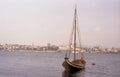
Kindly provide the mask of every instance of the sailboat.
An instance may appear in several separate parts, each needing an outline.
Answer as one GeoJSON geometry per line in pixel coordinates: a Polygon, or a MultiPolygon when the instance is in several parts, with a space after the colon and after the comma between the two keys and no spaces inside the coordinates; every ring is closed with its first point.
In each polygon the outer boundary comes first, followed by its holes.
{"type": "Polygon", "coordinates": [[[63,64],[62,64],[65,69],[66,70],[71,72],[75,72],[85,69],[86,61],[85,62],[82,50],[81,42],[79,41],[81,41],[80,38],[78,25],[77,14],[77,4],[75,4],[74,15],[74,20],[71,36],[69,42],[69,52],[66,52],[63,64]],[[72,56],[70,59],[70,54],[72,50],[73,54],[73,58],[71,61],[72,56]],[[79,59],[78,57],[78,53],[77,53],[79,50],[80,54],[79,59]],[[79,46],[78,44],[79,42],[79,46]]]}

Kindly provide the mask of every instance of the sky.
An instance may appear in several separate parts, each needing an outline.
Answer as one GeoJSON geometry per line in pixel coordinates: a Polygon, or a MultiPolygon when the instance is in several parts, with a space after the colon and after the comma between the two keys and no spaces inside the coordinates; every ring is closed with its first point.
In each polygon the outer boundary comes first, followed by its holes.
{"type": "MultiPolygon", "coordinates": [[[[45,45],[48,43],[59,45],[68,44],[73,23],[74,7],[76,1],[74,0],[0,0],[0,44],[10,43],[15,44],[31,44],[33,43],[37,45],[45,45]]],[[[77,2],[78,16],[78,20],[80,32],[81,40],[82,45],[87,46],[94,46],[113,47],[119,47],[120,49],[120,0],[78,0],[77,2]]]]}

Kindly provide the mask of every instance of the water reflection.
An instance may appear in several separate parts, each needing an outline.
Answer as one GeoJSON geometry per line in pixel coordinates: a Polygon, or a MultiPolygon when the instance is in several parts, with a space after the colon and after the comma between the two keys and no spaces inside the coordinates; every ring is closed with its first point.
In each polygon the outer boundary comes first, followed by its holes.
{"type": "Polygon", "coordinates": [[[76,73],[72,73],[68,72],[65,70],[64,72],[63,70],[62,77],[85,77],[85,70],[82,70],[76,73]]]}

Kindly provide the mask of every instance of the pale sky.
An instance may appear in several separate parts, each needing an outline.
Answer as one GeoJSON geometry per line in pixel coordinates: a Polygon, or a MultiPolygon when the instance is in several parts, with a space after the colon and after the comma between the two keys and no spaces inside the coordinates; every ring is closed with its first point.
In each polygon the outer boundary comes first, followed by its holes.
{"type": "MultiPolygon", "coordinates": [[[[17,44],[15,43],[22,44],[31,44],[33,43],[39,45],[46,45],[47,43],[56,44],[54,45],[68,44],[69,39],[72,26],[73,22],[74,6],[75,0],[0,0],[0,43],[3,44],[8,43],[12,43],[17,44]]],[[[86,46],[95,46],[114,47],[120,47],[120,0],[78,0],[77,5],[78,3],[78,15],[80,32],[81,34],[82,44],[86,46]]]]}

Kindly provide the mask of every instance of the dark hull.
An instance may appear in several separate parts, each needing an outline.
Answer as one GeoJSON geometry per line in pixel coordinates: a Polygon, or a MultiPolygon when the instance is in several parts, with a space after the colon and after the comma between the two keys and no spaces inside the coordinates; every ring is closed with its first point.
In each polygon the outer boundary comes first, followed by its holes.
{"type": "Polygon", "coordinates": [[[85,67],[85,65],[81,65],[81,67],[79,64],[79,66],[69,61],[69,59],[65,59],[65,61],[63,63],[63,67],[64,67],[66,71],[70,72],[74,72],[72,73],[77,72],[83,70],[85,67]]]}

